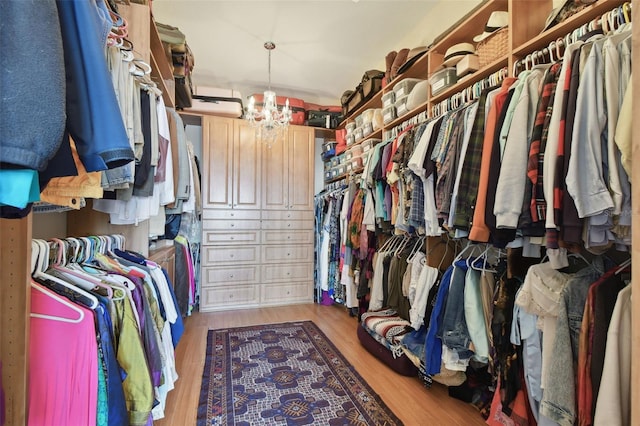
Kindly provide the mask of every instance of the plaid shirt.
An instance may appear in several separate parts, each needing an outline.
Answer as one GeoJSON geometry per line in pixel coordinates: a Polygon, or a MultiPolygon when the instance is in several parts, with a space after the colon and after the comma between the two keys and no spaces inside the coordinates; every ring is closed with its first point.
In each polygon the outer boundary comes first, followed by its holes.
{"type": "Polygon", "coordinates": [[[546,201],[544,196],[543,177],[544,151],[545,151],[549,125],[553,111],[553,104],[550,99],[554,99],[557,82],[560,76],[561,66],[559,62],[550,67],[544,79],[542,94],[538,102],[537,113],[532,134],[532,141],[530,146],[527,175],[531,181],[532,185],[532,190],[530,204],[530,209],[532,222],[540,222],[546,220],[546,201]]]}
{"type": "Polygon", "coordinates": [[[473,124],[472,131],[464,161],[458,189],[458,196],[456,202],[456,206],[454,223],[454,227],[463,230],[469,230],[473,215],[477,193],[481,161],[481,156],[484,138],[485,116],[485,106],[487,99],[487,95],[498,87],[492,87],[482,91],[479,100],[479,107],[473,124]]]}
{"type": "Polygon", "coordinates": [[[448,133],[448,137],[445,142],[446,146],[442,163],[438,165],[435,197],[436,201],[436,208],[438,212],[438,217],[446,219],[449,213],[453,188],[455,180],[456,170],[460,154],[460,150],[464,136],[464,127],[465,123],[464,116],[464,110],[460,110],[451,115],[451,129],[448,133]]]}

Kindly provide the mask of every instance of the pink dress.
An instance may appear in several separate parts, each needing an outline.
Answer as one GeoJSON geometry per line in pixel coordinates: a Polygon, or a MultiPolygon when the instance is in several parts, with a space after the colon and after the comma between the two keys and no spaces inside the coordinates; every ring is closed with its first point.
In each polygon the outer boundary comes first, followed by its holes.
{"type": "MultiPolygon", "coordinates": [[[[29,373],[29,426],[96,425],[97,396],[98,392],[98,354],[93,312],[78,305],[73,305],[84,311],[84,319],[78,323],[71,323],[33,317],[30,318],[29,373]]],[[[80,317],[79,313],[39,291],[31,287],[31,313],[76,319],[80,317]]],[[[55,293],[45,288],[48,293],[55,293]]]]}

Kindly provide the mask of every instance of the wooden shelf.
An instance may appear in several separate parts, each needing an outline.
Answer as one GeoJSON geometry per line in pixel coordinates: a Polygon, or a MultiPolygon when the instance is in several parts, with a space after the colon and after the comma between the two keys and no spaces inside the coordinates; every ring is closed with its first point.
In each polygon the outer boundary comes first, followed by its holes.
{"type": "Polygon", "coordinates": [[[553,41],[563,37],[570,33],[575,29],[587,23],[626,2],[623,0],[599,0],[562,22],[513,49],[512,55],[517,59],[521,59],[530,53],[548,46],[553,41]]]}
{"type": "Polygon", "coordinates": [[[399,75],[386,85],[382,90],[383,94],[392,91],[394,86],[398,83],[407,78],[415,78],[426,79],[428,75],[429,51],[421,57],[407,70],[403,73],[399,75]]]}
{"type": "Polygon", "coordinates": [[[389,130],[406,121],[421,113],[426,111],[429,104],[429,100],[420,105],[416,108],[386,124],[385,125],[384,130],[389,130]]]}
{"type": "MultiPolygon", "coordinates": [[[[433,52],[444,54],[449,47],[459,43],[473,43],[473,37],[483,32],[484,27],[493,11],[509,11],[509,0],[490,0],[485,2],[469,15],[466,20],[460,23],[454,28],[447,32],[445,36],[432,47],[433,52]]],[[[437,67],[441,65],[442,62],[433,64],[437,67]]]]}
{"type": "Polygon", "coordinates": [[[165,105],[169,107],[175,108],[175,82],[171,66],[167,57],[156,26],[155,21],[151,17],[150,34],[151,63],[152,71],[151,75],[152,79],[162,91],[165,105]]]}
{"type": "Polygon", "coordinates": [[[343,128],[346,124],[355,120],[355,117],[367,109],[376,108],[381,108],[382,101],[381,100],[383,94],[383,90],[378,91],[373,97],[362,105],[357,109],[351,112],[340,124],[337,128],[343,128]]]}
{"type": "Polygon", "coordinates": [[[434,105],[442,101],[463,90],[477,82],[487,77],[493,73],[508,65],[508,56],[506,55],[500,58],[499,58],[482,69],[465,77],[439,94],[431,97],[430,102],[434,105]]]}

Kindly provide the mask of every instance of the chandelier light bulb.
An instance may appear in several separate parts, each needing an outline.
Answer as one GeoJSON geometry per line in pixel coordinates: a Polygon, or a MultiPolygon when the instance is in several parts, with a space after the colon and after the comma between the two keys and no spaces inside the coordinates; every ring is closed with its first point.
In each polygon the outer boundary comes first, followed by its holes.
{"type": "Polygon", "coordinates": [[[292,118],[290,107],[288,98],[281,110],[278,110],[277,99],[276,93],[271,90],[271,51],[276,48],[274,42],[267,42],[263,45],[268,52],[268,69],[269,85],[263,96],[262,104],[256,104],[254,96],[250,96],[245,117],[252,126],[256,128],[256,138],[270,146],[283,136],[287,129],[292,118]]]}

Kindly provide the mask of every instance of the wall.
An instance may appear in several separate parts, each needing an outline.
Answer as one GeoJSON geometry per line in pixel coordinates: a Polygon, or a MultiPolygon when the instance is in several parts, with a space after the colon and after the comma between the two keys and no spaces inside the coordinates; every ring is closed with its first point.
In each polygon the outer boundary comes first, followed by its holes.
{"type": "Polygon", "coordinates": [[[314,154],[315,164],[314,189],[314,194],[317,194],[323,190],[324,186],[324,164],[322,160],[321,154],[323,149],[324,139],[320,138],[315,138],[315,150],[314,154]]]}
{"type": "Polygon", "coordinates": [[[33,214],[32,223],[32,238],[48,240],[52,238],[63,238],[68,236],[67,227],[67,212],[62,212],[58,213],[47,213],[33,214]]]}

